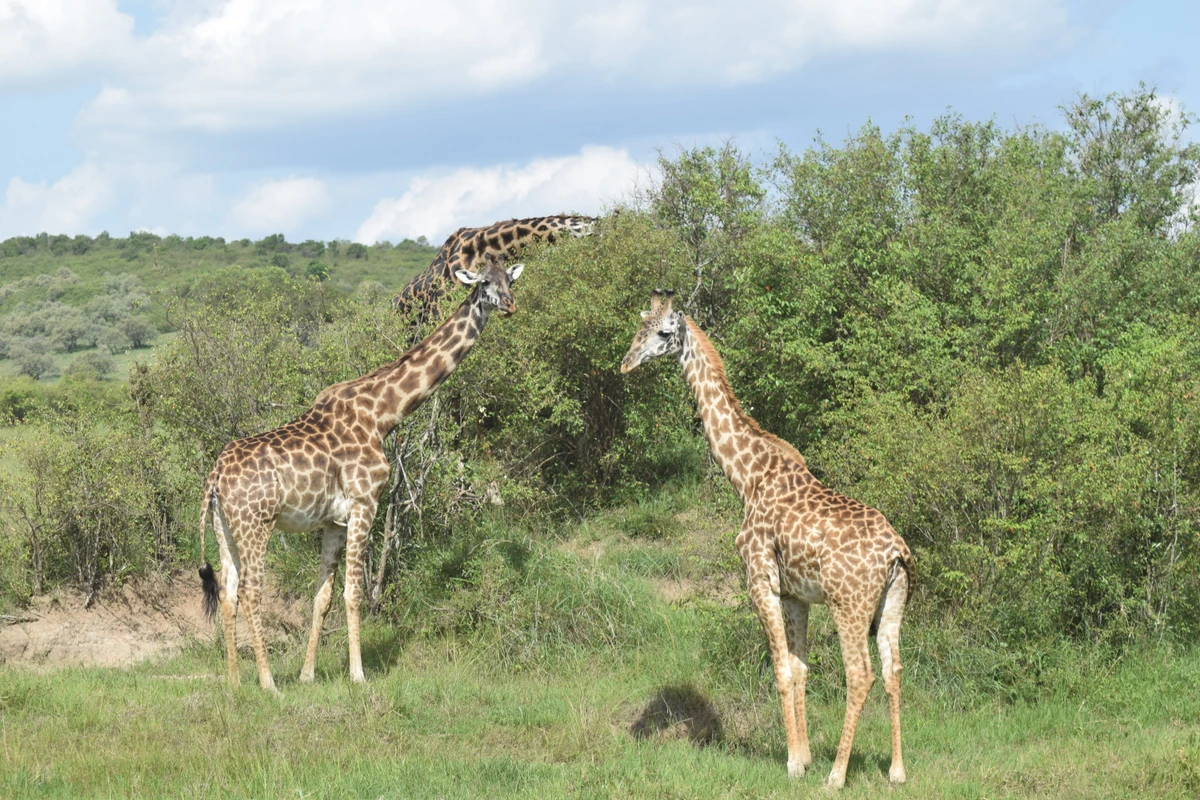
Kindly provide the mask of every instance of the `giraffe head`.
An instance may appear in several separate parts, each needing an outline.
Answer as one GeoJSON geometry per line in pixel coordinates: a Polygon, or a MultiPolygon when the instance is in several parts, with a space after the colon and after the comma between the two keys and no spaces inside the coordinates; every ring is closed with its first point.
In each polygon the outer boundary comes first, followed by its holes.
{"type": "Polygon", "coordinates": [[[474,292],[477,302],[481,302],[490,310],[498,310],[507,317],[516,312],[516,306],[511,291],[511,285],[520,276],[525,264],[517,264],[506,268],[504,256],[496,257],[489,253],[485,257],[482,271],[478,273],[461,268],[455,272],[456,277],[465,285],[476,285],[474,292]]]}
{"type": "Polygon", "coordinates": [[[663,356],[680,353],[683,348],[684,315],[682,311],[672,311],[673,291],[656,290],[652,293],[650,310],[642,312],[643,324],[635,336],[629,350],[621,363],[621,373],[627,373],[646,361],[663,356]]]}
{"type": "Polygon", "coordinates": [[[589,236],[595,231],[596,219],[591,217],[581,216],[570,216],[565,219],[566,224],[565,229],[574,238],[589,236]]]}

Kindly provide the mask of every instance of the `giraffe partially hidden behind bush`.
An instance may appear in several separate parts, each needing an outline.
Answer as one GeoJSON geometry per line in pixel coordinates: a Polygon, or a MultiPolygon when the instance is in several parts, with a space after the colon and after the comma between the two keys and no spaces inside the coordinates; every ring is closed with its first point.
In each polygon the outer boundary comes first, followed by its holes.
{"type": "Polygon", "coordinates": [[[519,277],[523,264],[505,268],[503,257],[486,256],[481,273],[459,270],[457,280],[475,287],[458,311],[415,347],[366,376],[329,386],[319,394],[312,408],[296,420],[271,431],[231,442],[224,448],[206,480],[200,523],[200,540],[205,609],[211,617],[215,612],[219,593],[217,579],[203,555],[207,513],[211,509],[220,552],[224,592],[220,595],[229,677],[235,685],[239,679],[234,625],[240,599],[245,603],[261,687],[274,691],[259,610],[267,542],[273,529],[294,532],[323,530],[322,553],[310,637],[300,681],[313,681],[317,643],[330,601],[339,552],[346,547],[344,594],[348,629],[350,678],[357,683],[364,680],[360,648],[359,611],[366,546],[379,499],[391,472],[382,445],[384,438],[452,373],[475,343],[494,309],[507,316],[516,310],[509,285],[519,277]]]}
{"type": "Polygon", "coordinates": [[[591,235],[596,221],[593,217],[571,215],[556,215],[541,217],[506,220],[481,228],[460,228],[448,238],[429,266],[413,278],[392,300],[392,308],[402,313],[416,306],[427,319],[437,319],[436,309],[441,299],[450,289],[459,269],[474,270],[476,261],[486,254],[497,256],[511,256],[532,242],[544,239],[552,243],[563,236],[578,237],[591,235]]]}
{"type": "Polygon", "coordinates": [[[806,641],[809,606],[814,603],[828,604],[836,624],[846,671],[847,701],[843,731],[827,785],[837,788],[843,786],[858,718],[874,678],[868,647],[869,630],[876,633],[891,721],[893,755],[888,778],[897,784],[906,781],[901,750],[900,715],[901,664],[899,650],[900,624],[908,597],[913,560],[908,547],[879,511],[824,487],[807,468],[804,458],[788,443],[762,430],[740,405],[727,380],[723,362],[705,334],[682,311],[672,311],[672,293],[654,292],[643,323],[621,365],[622,374],[655,357],[676,355],[694,395],[712,453],[744,503],[744,519],[735,543],[745,565],[749,596],[769,642],[787,732],[789,776],[802,776],[811,760],[805,715],[806,641]]]}

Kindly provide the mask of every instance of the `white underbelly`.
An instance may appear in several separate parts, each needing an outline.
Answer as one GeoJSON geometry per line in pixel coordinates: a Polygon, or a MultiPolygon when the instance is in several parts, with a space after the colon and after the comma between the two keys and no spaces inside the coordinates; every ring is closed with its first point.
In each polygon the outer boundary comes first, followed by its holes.
{"type": "Polygon", "coordinates": [[[344,495],[339,495],[319,506],[306,508],[296,507],[285,508],[279,515],[276,522],[276,530],[298,533],[310,531],[331,526],[346,526],[351,507],[351,499],[344,495]]]}

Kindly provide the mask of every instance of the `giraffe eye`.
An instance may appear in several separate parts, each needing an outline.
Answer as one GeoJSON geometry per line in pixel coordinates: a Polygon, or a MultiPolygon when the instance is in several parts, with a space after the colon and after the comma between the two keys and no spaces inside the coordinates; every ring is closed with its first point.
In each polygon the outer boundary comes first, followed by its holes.
{"type": "Polygon", "coordinates": [[[670,337],[671,336],[671,332],[667,331],[659,331],[658,335],[662,338],[666,339],[670,337]]]}

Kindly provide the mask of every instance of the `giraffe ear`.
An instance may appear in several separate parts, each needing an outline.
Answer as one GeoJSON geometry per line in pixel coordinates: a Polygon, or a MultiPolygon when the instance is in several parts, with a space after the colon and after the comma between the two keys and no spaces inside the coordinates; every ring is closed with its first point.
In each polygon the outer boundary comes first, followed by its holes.
{"type": "Polygon", "coordinates": [[[472,285],[479,282],[483,276],[465,269],[460,269],[455,271],[455,275],[461,283],[468,285],[472,285]]]}
{"type": "Polygon", "coordinates": [[[510,283],[517,280],[522,273],[525,265],[523,264],[516,264],[510,267],[506,270],[510,283]]]}
{"type": "Polygon", "coordinates": [[[646,319],[650,317],[654,313],[650,310],[644,310],[640,313],[642,319],[646,319]]]}

